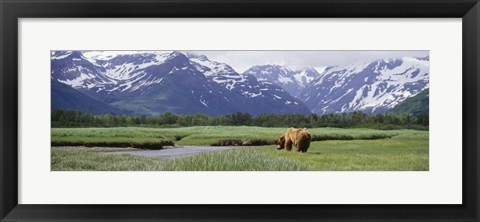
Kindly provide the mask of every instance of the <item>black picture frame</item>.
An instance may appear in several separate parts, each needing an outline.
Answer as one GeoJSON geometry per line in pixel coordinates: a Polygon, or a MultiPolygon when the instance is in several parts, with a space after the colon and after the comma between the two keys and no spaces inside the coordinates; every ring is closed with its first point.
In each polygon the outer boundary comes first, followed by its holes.
{"type": "Polygon", "coordinates": [[[154,221],[291,221],[479,221],[479,162],[479,100],[480,6],[477,0],[296,0],[155,0],[120,0],[116,1],[100,0],[0,0],[1,30],[0,42],[1,48],[0,102],[1,106],[0,119],[0,217],[2,221],[154,221]],[[18,22],[18,18],[78,18],[96,18],[171,17],[209,17],[216,18],[239,17],[272,18],[354,17],[365,18],[462,18],[463,70],[462,76],[463,112],[463,204],[459,205],[30,205],[18,204],[18,157],[17,153],[18,139],[18,22]]]}

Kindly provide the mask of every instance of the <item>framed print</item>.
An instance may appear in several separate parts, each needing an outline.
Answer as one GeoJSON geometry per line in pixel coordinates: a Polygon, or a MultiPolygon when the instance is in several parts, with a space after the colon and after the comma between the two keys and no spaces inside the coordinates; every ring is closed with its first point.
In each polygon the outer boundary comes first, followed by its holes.
{"type": "Polygon", "coordinates": [[[294,1],[260,1],[252,2],[218,1],[53,1],[34,1],[2,1],[1,120],[1,198],[0,213],[2,221],[82,220],[133,220],[187,221],[202,220],[349,221],[372,220],[401,221],[478,221],[478,172],[479,168],[478,139],[478,43],[479,1],[294,1]]]}

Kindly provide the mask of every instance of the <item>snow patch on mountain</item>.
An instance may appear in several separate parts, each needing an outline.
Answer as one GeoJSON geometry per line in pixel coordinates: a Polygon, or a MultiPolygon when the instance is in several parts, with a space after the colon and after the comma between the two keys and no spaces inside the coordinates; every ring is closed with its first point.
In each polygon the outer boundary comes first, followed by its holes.
{"type": "Polygon", "coordinates": [[[252,75],[256,77],[259,81],[271,82],[283,88],[293,96],[297,97],[306,86],[307,85],[316,78],[320,74],[313,68],[301,68],[301,69],[291,66],[269,65],[260,65],[258,66],[254,66],[247,70],[242,74],[247,75],[252,75]]]}
{"type": "Polygon", "coordinates": [[[56,60],[58,60],[66,58],[72,54],[72,52],[70,51],[54,51],[54,52],[52,51],[51,55],[51,59],[56,60]]]}
{"type": "Polygon", "coordinates": [[[406,99],[419,93],[429,87],[429,63],[428,59],[421,59],[410,57],[403,57],[405,58],[379,60],[371,62],[365,62],[344,66],[335,66],[326,68],[324,72],[313,81],[301,94],[300,98],[306,98],[304,101],[313,111],[320,114],[331,113],[350,112],[358,110],[362,110],[366,112],[375,113],[385,112],[406,99]]]}

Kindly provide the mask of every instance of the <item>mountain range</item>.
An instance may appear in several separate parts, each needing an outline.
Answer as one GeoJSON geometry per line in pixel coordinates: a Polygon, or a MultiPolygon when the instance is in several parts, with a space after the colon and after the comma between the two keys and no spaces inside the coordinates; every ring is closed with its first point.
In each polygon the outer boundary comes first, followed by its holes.
{"type": "Polygon", "coordinates": [[[261,65],[259,66],[254,66],[244,72],[244,75],[252,75],[256,77],[259,81],[266,81],[271,82],[283,88],[292,95],[296,97],[303,91],[310,82],[320,75],[314,68],[306,68],[298,69],[293,67],[289,67],[277,65],[261,65]]]}
{"type": "MultiPolygon", "coordinates": [[[[155,115],[165,112],[171,112],[181,114],[203,113],[209,115],[224,115],[236,112],[246,112],[255,115],[262,113],[306,113],[310,112],[304,103],[292,96],[282,88],[269,82],[261,82],[251,75],[241,75],[226,64],[210,61],[204,56],[184,53],[175,51],[171,53],[162,53],[150,52],[115,56],[111,58],[95,59],[87,59],[80,51],[56,51],[51,55],[52,80],[72,88],[64,93],[52,93],[52,108],[79,109],[66,101],[72,97],[76,97],[80,93],[95,101],[103,103],[103,107],[113,107],[127,114],[138,115],[155,115]]],[[[60,84],[52,84],[52,92],[56,92],[60,84]]],[[[99,110],[90,110],[94,113],[99,113],[99,110]]]]}
{"type": "Polygon", "coordinates": [[[272,114],[295,113],[305,114],[312,112],[320,114],[347,112],[361,110],[367,113],[382,113],[390,110],[408,98],[412,97],[428,88],[429,80],[429,57],[419,58],[410,57],[379,60],[343,66],[331,66],[320,72],[310,67],[298,68],[276,65],[264,65],[254,66],[242,73],[237,72],[227,64],[209,60],[206,56],[188,52],[163,52],[149,51],[124,54],[119,53],[111,56],[86,57],[82,51],[52,51],[51,60],[52,109],[58,108],[88,112],[96,114],[108,113],[134,115],[155,115],[166,112],[185,114],[202,113],[215,116],[230,114],[236,112],[245,112],[255,115],[262,113],[272,114]]]}
{"type": "Polygon", "coordinates": [[[320,114],[330,113],[349,112],[360,110],[366,113],[382,113],[388,111],[406,99],[421,92],[429,87],[429,57],[419,58],[408,57],[406,58],[378,60],[371,62],[366,62],[343,66],[339,66],[327,67],[325,71],[311,82],[300,95],[299,98],[305,98],[304,101],[312,112],[320,114]]]}

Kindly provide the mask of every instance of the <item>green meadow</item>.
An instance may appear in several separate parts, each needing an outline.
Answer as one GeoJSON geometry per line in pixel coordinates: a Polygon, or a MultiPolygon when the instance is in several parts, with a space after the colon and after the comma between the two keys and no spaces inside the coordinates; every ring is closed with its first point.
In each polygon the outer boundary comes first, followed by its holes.
{"type": "MultiPolygon", "coordinates": [[[[286,130],[286,128],[276,128],[243,126],[198,126],[194,127],[166,128],[117,127],[119,128],[53,128],[51,140],[53,146],[94,146],[113,147],[131,147],[142,148],[141,144],[147,143],[152,144],[157,144],[159,149],[174,143],[178,145],[200,145],[213,146],[218,145],[223,141],[240,141],[244,145],[270,145],[275,143],[278,139],[286,130]]],[[[329,128],[313,128],[308,130],[312,135],[314,141],[331,140],[364,140],[389,138],[409,131],[396,130],[390,131],[386,131],[370,129],[351,129],[329,128]]]]}
{"type": "Polygon", "coordinates": [[[309,130],[313,137],[313,141],[307,153],[288,152],[284,150],[276,150],[275,141],[285,132],[287,128],[277,128],[238,126],[197,126],[199,127],[159,128],[123,127],[115,128],[52,128],[52,135],[51,170],[56,171],[295,171],[299,170],[305,171],[429,171],[429,154],[428,131],[406,130],[392,130],[321,128],[313,128],[309,130]],[[234,149],[201,153],[197,155],[172,159],[153,158],[129,155],[110,155],[99,153],[97,149],[92,148],[72,149],[56,149],[55,146],[115,147],[120,150],[124,147],[147,149],[169,148],[175,146],[180,147],[184,145],[215,146],[220,145],[246,145],[250,148],[234,149]]]}

